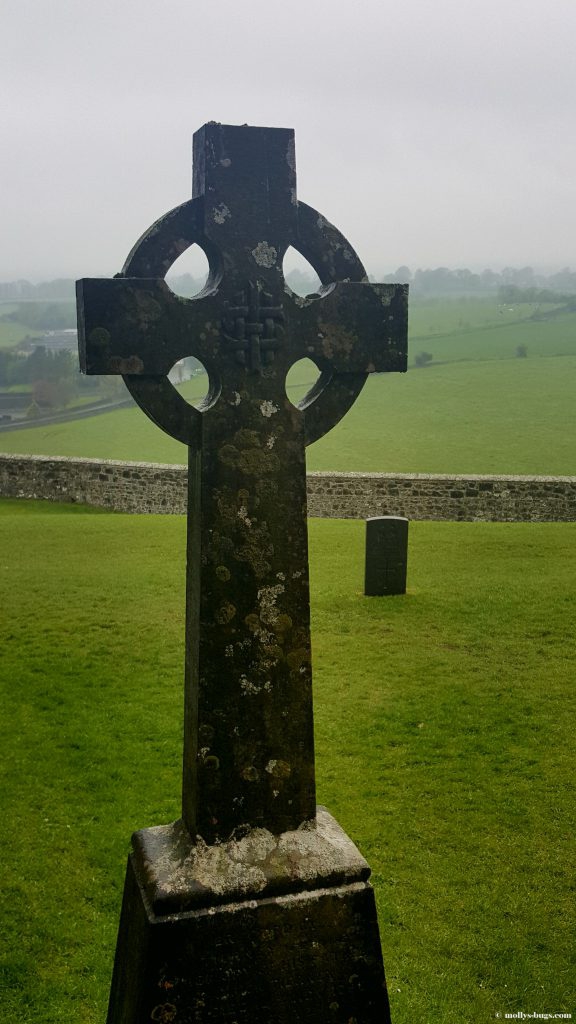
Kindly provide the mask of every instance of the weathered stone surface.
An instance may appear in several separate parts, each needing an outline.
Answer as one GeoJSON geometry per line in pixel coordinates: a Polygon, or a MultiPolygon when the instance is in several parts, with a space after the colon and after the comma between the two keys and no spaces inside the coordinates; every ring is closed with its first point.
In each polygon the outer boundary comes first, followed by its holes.
{"type": "Polygon", "coordinates": [[[402,517],[385,516],[367,519],[366,524],[365,561],[365,596],[397,595],[406,593],[407,560],[408,556],[408,519],[402,517]]]}
{"type": "Polygon", "coordinates": [[[149,903],[155,914],[163,916],[209,905],[338,885],[354,881],[366,881],[371,873],[368,864],[332,816],[319,806],[315,820],[304,822],[298,829],[277,835],[264,828],[253,829],[243,837],[223,843],[209,845],[201,841],[192,842],[185,824],[181,821],[138,831],[132,838],[133,855],[149,903]]]}
{"type": "Polygon", "coordinates": [[[267,374],[271,384],[282,383],[292,363],[305,355],[315,360],[322,373],[318,383],[300,405],[307,444],[321,436],[347,412],[372,370],[406,370],[407,286],[369,284],[363,265],[346,239],[316,211],[297,200],[293,131],[209,124],[194,135],[194,198],[163,217],[146,232],[131,252],[121,274],[112,281],[88,279],[77,283],[80,363],[85,372],[123,373],[129,390],[151,418],[171,434],[189,445],[198,446],[201,415],[190,408],[163,374],[181,354],[197,356],[207,368],[213,387],[205,411],[214,404],[223,379],[232,388],[234,369],[267,374]],[[210,261],[210,276],[202,295],[188,301],[172,295],[162,279],[174,260],[193,243],[201,245],[210,261]],[[321,294],[303,299],[293,294],[283,281],[282,260],[287,247],[294,246],[313,265],[323,285],[321,294]],[[253,215],[253,225],[245,236],[246,218],[253,215]]]}
{"type": "Polygon", "coordinates": [[[349,1021],[356,1011],[363,1022],[388,1018],[373,899],[364,881],[334,888],[350,878],[365,878],[367,866],[329,816],[316,816],[314,768],[306,503],[305,446],[327,431],[347,412],[370,372],[407,369],[407,287],[369,284],[357,256],[337,230],[297,201],[293,131],[209,124],[194,135],[193,200],[162,218],[138,242],[116,280],[85,280],[77,283],[80,363],[84,372],[122,374],[134,398],[150,418],[189,449],[185,701],[182,822],[137,833],[128,875],[109,1019],[113,1023],[141,1020],[262,1021],[349,1021]],[[211,266],[207,286],[194,300],[175,297],[162,278],[179,254],[196,241],[203,247],[211,266]],[[203,362],[210,380],[209,395],[199,410],[187,405],[166,376],[174,362],[192,354],[203,362]],[[285,285],[281,260],[291,244],[310,260],[325,286],[318,295],[300,300],[285,285]],[[297,407],[286,398],[285,382],[290,367],[302,357],[312,358],[322,372],[317,384],[297,407]],[[159,1002],[158,984],[170,989],[170,999],[159,1002]],[[350,975],[350,948],[359,965],[350,975]],[[295,1018],[294,998],[304,1007],[295,1018]]]}
{"type": "Polygon", "coordinates": [[[141,238],[117,279],[78,281],[80,367],[87,373],[120,373],[143,410],[166,431],[189,445],[187,636],[183,816],[190,833],[208,842],[225,841],[239,829],[266,827],[278,835],[315,816],[306,511],[305,444],[328,430],[347,410],[371,371],[406,370],[407,330],[407,290],[404,286],[368,284],[362,265],[345,239],[317,214],[315,230],[306,211],[299,223],[293,131],[207,124],[194,137],[193,201],[166,216],[141,238]],[[162,277],[180,251],[197,240],[209,257],[210,273],[206,289],[190,301],[173,296],[162,277]],[[210,393],[200,412],[185,404],[166,376],[175,361],[190,354],[203,361],[210,379],[210,393]],[[319,295],[302,300],[285,287],[281,259],[292,243],[307,255],[326,286],[319,295]],[[306,355],[323,371],[315,389],[296,407],[286,398],[285,379],[292,364],[306,355]]]}
{"type": "MultiPolygon", "coordinates": [[[[576,520],[576,477],[494,476],[459,476],[415,474],[324,473],[307,473],[308,516],[316,517],[364,519],[384,514],[403,515],[412,520],[532,522],[571,522],[576,520]],[[463,498],[454,499],[450,493],[456,489],[462,492],[463,498]]],[[[124,512],[166,514],[185,514],[187,507],[187,466],[71,458],[0,454],[0,495],[6,497],[38,498],[51,501],[78,502],[124,512]]]]}
{"type": "Polygon", "coordinates": [[[107,1024],[141,1024],[149,1020],[172,1024],[329,1024],[390,1024],[388,996],[385,985],[373,890],[365,880],[278,896],[227,903],[165,916],[155,914],[148,902],[137,863],[131,857],[128,868],[107,1024]]]}
{"type": "Polygon", "coordinates": [[[308,511],[311,516],[364,519],[384,515],[395,515],[417,520],[533,522],[575,521],[576,517],[576,477],[496,476],[474,475],[461,476],[420,474],[334,473],[321,472],[308,474],[308,511]],[[454,497],[454,491],[459,491],[460,497],[454,497]]]}

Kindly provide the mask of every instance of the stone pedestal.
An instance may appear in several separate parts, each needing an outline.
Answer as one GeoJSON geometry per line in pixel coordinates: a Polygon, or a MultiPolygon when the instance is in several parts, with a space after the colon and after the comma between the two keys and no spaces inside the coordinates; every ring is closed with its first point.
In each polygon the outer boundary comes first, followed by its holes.
{"type": "Polygon", "coordinates": [[[243,838],[216,845],[193,844],[182,822],[136,832],[129,860],[107,1024],[144,1024],[149,1021],[173,1024],[372,1024],[390,1024],[373,889],[368,882],[369,866],[326,809],[319,808],[316,820],[277,837],[263,828],[253,830],[243,838]]]}

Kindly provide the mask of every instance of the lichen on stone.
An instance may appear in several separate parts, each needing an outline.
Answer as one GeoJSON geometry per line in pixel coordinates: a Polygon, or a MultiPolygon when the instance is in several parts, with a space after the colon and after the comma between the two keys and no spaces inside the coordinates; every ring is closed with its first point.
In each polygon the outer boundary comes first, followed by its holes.
{"type": "Polygon", "coordinates": [[[280,409],[273,402],[266,400],[260,404],[260,409],[261,413],[264,417],[269,418],[273,415],[277,413],[280,409]]]}
{"type": "Polygon", "coordinates": [[[223,202],[219,206],[214,208],[213,213],[213,219],[215,223],[220,225],[224,223],[228,219],[232,216],[231,212],[227,206],[223,202]]]}
{"type": "Polygon", "coordinates": [[[214,617],[217,623],[221,625],[226,625],[236,616],[236,609],[234,605],[229,602],[225,602],[216,612],[214,617]]]}
{"type": "Polygon", "coordinates": [[[278,254],[276,248],[270,245],[265,241],[260,241],[252,251],[252,255],[256,263],[261,266],[268,268],[268,269],[274,266],[276,262],[278,254]]]}

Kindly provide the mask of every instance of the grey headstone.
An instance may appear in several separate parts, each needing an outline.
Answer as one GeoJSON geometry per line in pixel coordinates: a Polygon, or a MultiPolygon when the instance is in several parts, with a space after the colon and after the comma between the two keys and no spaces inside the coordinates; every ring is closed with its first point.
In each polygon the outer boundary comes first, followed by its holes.
{"type": "Polygon", "coordinates": [[[408,519],[403,517],[384,516],[371,518],[366,521],[365,582],[365,596],[397,595],[406,593],[408,543],[408,519]]]}

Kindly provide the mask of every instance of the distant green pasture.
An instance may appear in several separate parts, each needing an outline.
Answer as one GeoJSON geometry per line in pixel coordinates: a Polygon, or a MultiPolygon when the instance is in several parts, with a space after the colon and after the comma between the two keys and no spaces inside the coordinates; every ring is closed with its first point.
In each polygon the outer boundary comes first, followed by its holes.
{"type": "MultiPolygon", "coordinates": [[[[573,475],[575,471],[576,429],[576,314],[562,313],[542,322],[526,319],[533,307],[499,307],[493,300],[464,299],[456,301],[413,302],[410,314],[409,372],[405,375],[385,374],[371,377],[353,409],[335,429],[308,450],[309,469],[390,472],[500,473],[573,475]],[[412,362],[419,351],[431,352],[434,363],[416,370],[412,362]],[[528,351],[525,359],[515,357],[520,344],[528,351]],[[439,331],[434,335],[415,337],[419,330],[439,331]]],[[[134,407],[88,419],[0,434],[0,451],[166,462],[186,462],[185,448],[168,437],[134,407]]],[[[305,360],[289,374],[287,393],[294,402],[313,384],[317,370],[305,360]]],[[[186,383],[181,390],[190,401],[202,397],[208,385],[205,374],[186,383]]]]}
{"type": "Polygon", "coordinates": [[[369,380],[358,403],[338,426],[309,450],[309,469],[403,472],[570,475],[575,473],[576,429],[576,355],[560,359],[516,360],[470,364],[458,363],[430,367],[400,375],[380,376],[369,380]]]}
{"type": "MultiPolygon", "coordinates": [[[[576,525],[411,523],[408,593],[400,598],[362,597],[363,528],[358,522],[311,521],[310,540],[318,794],[372,864],[394,1024],[474,1024],[519,1011],[573,1012],[575,1008],[575,794],[576,525]]],[[[55,1024],[64,1021],[100,1024],[105,1015],[129,838],[133,829],[170,821],[179,814],[182,703],[185,523],[183,517],[127,516],[16,502],[0,502],[3,670],[0,678],[2,763],[0,806],[3,828],[0,959],[2,1024],[55,1024]]]]}
{"type": "MultiPolygon", "coordinates": [[[[576,429],[576,355],[567,356],[450,363],[409,371],[406,375],[386,374],[371,377],[354,407],[335,429],[307,450],[310,470],[457,473],[494,473],[571,475],[575,473],[576,429]]],[[[82,420],[0,434],[0,450],[10,452],[185,463],[186,448],[168,437],[135,407],[82,420]]],[[[187,394],[204,392],[207,378],[198,377],[187,386],[187,394]]],[[[302,390],[294,386],[289,392],[295,401],[302,390]]],[[[313,380],[309,369],[302,374],[313,380]]]]}
{"type": "MultiPolygon", "coordinates": [[[[500,307],[495,297],[485,298],[461,298],[457,299],[435,298],[420,298],[409,295],[409,328],[411,337],[419,340],[427,337],[466,330],[478,326],[498,325],[502,318],[500,307]]],[[[513,314],[507,314],[508,318],[521,319],[526,313],[515,310],[513,314]]]]}
{"type": "Polygon", "coordinates": [[[537,309],[542,313],[549,313],[558,307],[553,304],[516,304],[512,306],[499,303],[495,296],[482,298],[474,297],[464,297],[452,299],[442,298],[421,298],[411,295],[409,301],[409,328],[411,337],[415,342],[445,334],[463,334],[477,327],[490,328],[526,321],[537,309]]]}
{"type": "MultiPolygon", "coordinates": [[[[38,336],[41,331],[35,331],[31,328],[22,324],[10,321],[2,321],[0,318],[0,348],[10,348],[28,336],[38,336]]],[[[0,304],[0,316],[4,307],[0,304]]]]}
{"type": "Polygon", "coordinates": [[[411,341],[410,348],[410,359],[412,363],[417,353],[423,350],[432,353],[435,362],[441,361],[515,359],[518,346],[526,346],[528,358],[576,355],[576,314],[571,313],[549,320],[502,321],[489,328],[479,328],[411,341]]]}

